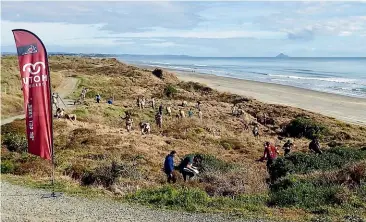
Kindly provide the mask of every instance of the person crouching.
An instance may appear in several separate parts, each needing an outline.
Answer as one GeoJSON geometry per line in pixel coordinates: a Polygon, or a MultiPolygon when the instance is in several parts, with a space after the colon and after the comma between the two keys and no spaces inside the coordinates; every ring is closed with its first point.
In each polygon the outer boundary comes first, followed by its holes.
{"type": "Polygon", "coordinates": [[[179,166],[179,169],[183,177],[184,181],[190,180],[193,177],[199,173],[199,172],[195,166],[194,165],[201,163],[202,159],[203,158],[199,155],[194,155],[196,156],[188,156],[184,158],[181,162],[179,166]]]}

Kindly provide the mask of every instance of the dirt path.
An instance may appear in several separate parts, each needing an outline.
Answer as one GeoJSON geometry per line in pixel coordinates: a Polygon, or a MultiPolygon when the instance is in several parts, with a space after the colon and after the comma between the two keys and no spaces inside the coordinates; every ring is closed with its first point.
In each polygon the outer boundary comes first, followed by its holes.
{"type": "MultiPolygon", "coordinates": [[[[78,83],[78,79],[76,78],[68,77],[64,79],[60,86],[56,88],[55,92],[59,93],[60,96],[65,105],[61,102],[59,103],[60,107],[65,109],[66,108],[72,107],[74,101],[69,99],[65,99],[68,95],[72,94],[77,88],[78,83]]],[[[1,125],[4,125],[8,123],[12,122],[17,119],[24,119],[26,115],[22,114],[20,115],[19,115],[8,118],[1,120],[1,125]]]]}

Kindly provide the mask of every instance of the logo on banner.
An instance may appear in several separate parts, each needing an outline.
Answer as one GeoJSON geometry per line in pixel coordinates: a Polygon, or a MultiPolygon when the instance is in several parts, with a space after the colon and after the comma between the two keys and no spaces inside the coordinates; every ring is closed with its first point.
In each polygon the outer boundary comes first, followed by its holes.
{"type": "Polygon", "coordinates": [[[26,70],[27,68],[27,70],[30,74],[34,75],[38,74],[41,70],[42,68],[45,69],[45,63],[43,62],[37,62],[33,64],[32,63],[28,63],[23,66],[23,72],[27,71],[26,70]]]}
{"type": "Polygon", "coordinates": [[[24,73],[25,72],[29,72],[29,73],[34,76],[24,77],[23,79],[23,83],[29,85],[29,87],[33,87],[44,86],[46,81],[47,81],[47,76],[45,73],[40,71],[44,71],[46,67],[44,62],[37,62],[35,63],[28,63],[24,64],[22,69],[24,73]]]}
{"type": "Polygon", "coordinates": [[[21,46],[17,48],[18,56],[21,56],[29,54],[33,54],[38,52],[38,49],[36,44],[29,44],[31,45],[21,46]]]}

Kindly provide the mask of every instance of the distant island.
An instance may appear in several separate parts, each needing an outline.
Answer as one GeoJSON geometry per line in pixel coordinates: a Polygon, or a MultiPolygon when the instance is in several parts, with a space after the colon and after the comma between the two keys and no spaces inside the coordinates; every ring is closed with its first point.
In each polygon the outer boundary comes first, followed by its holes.
{"type": "Polygon", "coordinates": [[[276,58],[288,58],[289,56],[282,53],[281,53],[277,55],[276,58]]]}

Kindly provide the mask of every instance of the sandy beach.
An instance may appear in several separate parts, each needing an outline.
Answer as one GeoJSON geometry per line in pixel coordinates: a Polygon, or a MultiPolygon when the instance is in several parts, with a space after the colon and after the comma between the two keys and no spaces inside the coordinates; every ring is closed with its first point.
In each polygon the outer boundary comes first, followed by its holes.
{"type": "Polygon", "coordinates": [[[366,125],[366,99],[349,97],[345,96],[309,90],[288,86],[244,80],[205,74],[201,74],[176,71],[171,70],[183,81],[192,81],[201,83],[220,91],[233,93],[253,98],[266,103],[286,105],[301,108],[310,111],[319,113],[350,123],[362,125],[366,125]]]}

